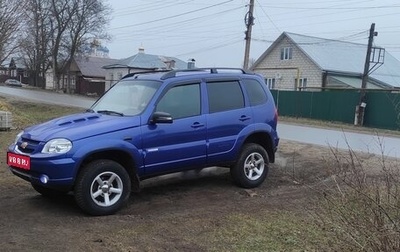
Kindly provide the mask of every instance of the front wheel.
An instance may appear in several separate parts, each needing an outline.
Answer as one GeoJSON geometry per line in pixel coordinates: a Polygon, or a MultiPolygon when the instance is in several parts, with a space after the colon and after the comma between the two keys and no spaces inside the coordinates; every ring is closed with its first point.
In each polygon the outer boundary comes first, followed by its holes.
{"type": "Polygon", "coordinates": [[[130,178],[126,170],[121,165],[114,161],[108,160],[96,160],[85,166],[77,178],[74,194],[77,203],[82,210],[87,213],[93,215],[107,215],[112,214],[119,210],[128,199],[131,191],[131,183],[130,178]]]}
{"type": "Polygon", "coordinates": [[[231,175],[235,183],[239,186],[246,188],[253,188],[259,186],[265,179],[267,177],[269,160],[266,150],[261,146],[257,144],[252,143],[244,145],[242,150],[236,163],[231,169],[231,175]]]}

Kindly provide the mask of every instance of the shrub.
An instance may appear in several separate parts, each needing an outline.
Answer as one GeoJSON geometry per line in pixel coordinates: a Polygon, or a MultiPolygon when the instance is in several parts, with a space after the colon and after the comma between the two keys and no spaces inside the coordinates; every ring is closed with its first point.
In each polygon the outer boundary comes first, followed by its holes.
{"type": "Polygon", "coordinates": [[[346,152],[331,148],[333,156],[331,164],[331,174],[328,180],[324,180],[324,185],[319,203],[317,218],[324,228],[329,228],[343,243],[343,247],[350,250],[373,251],[400,251],[400,177],[398,161],[394,160],[388,160],[383,154],[379,157],[369,155],[357,154],[350,149],[346,152]]]}

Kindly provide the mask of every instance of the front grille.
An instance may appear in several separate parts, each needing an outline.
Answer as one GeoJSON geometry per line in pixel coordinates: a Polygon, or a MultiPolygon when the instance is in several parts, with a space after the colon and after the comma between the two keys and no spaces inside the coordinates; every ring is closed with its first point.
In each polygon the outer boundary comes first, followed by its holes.
{"type": "Polygon", "coordinates": [[[36,141],[31,139],[23,138],[17,144],[17,148],[21,153],[25,153],[29,154],[35,152],[37,149],[40,143],[40,141],[36,141]]]}

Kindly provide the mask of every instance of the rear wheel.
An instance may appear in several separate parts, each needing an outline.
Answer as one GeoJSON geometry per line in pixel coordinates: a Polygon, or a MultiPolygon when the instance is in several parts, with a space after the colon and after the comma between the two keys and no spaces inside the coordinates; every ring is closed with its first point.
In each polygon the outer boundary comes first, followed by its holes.
{"type": "Polygon", "coordinates": [[[267,153],[265,149],[261,146],[257,144],[251,143],[243,146],[243,148],[241,152],[238,160],[235,165],[231,169],[231,175],[235,183],[240,186],[246,188],[253,188],[258,186],[263,183],[268,173],[268,166],[269,162],[267,153]]]}
{"type": "Polygon", "coordinates": [[[121,165],[114,161],[108,160],[96,160],[85,166],[77,178],[74,194],[77,203],[84,212],[93,215],[107,215],[112,214],[119,210],[128,199],[131,191],[131,183],[130,178],[126,170],[121,165]]]}

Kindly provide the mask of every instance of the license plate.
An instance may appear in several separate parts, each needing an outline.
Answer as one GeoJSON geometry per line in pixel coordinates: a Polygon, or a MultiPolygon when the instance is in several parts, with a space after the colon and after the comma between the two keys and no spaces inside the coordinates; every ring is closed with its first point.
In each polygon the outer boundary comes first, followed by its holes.
{"type": "Polygon", "coordinates": [[[30,158],[31,157],[22,155],[11,153],[7,153],[7,162],[8,166],[10,166],[20,168],[26,170],[30,170],[30,158]]]}

